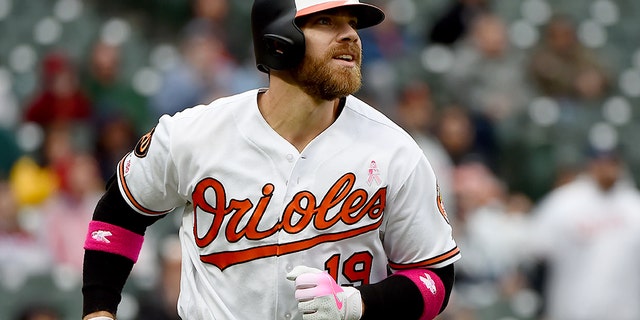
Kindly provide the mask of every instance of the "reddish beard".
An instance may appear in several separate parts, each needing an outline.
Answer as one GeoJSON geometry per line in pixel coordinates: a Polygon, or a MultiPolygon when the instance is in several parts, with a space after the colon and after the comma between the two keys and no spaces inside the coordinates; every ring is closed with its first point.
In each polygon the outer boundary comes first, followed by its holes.
{"type": "Polygon", "coordinates": [[[292,70],[292,76],[304,91],[311,96],[320,99],[330,101],[347,96],[359,90],[361,86],[362,75],[361,74],[361,52],[360,48],[350,50],[356,63],[355,67],[334,66],[329,63],[338,53],[340,49],[336,48],[323,57],[317,57],[306,55],[302,62],[297,67],[292,70]]]}

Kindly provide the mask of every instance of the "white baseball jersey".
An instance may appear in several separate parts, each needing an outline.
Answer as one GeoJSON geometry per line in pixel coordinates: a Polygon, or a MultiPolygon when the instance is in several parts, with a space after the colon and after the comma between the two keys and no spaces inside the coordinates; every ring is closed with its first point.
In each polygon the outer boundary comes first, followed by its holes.
{"type": "Polygon", "coordinates": [[[301,152],[274,131],[262,117],[257,104],[258,89],[185,110],[173,116],[163,116],[153,131],[141,139],[135,151],[124,158],[118,168],[119,187],[129,204],[141,214],[154,215],[166,213],[177,207],[183,216],[180,238],[182,243],[183,261],[179,314],[186,319],[301,319],[294,296],[294,285],[284,277],[294,266],[304,265],[329,271],[341,285],[359,285],[379,282],[387,277],[387,264],[395,269],[415,267],[442,267],[459,259],[459,253],[438,192],[434,173],[423,153],[406,133],[380,113],[354,97],[349,96],[339,118],[301,152]]]}
{"type": "Polygon", "coordinates": [[[576,180],[554,191],[544,199],[535,213],[533,245],[538,254],[543,253],[549,260],[549,277],[547,281],[547,298],[549,319],[580,319],[584,320],[607,319],[625,320],[640,319],[640,238],[640,194],[634,186],[621,180],[611,191],[602,192],[589,176],[582,176],[576,180]]]}

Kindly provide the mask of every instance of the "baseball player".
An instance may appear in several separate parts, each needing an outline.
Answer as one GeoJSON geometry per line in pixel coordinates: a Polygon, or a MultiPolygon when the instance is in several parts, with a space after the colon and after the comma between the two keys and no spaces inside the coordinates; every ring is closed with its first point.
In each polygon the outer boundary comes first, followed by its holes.
{"type": "Polygon", "coordinates": [[[96,210],[87,232],[83,284],[83,319],[114,319],[123,286],[140,252],[146,227],[168,214],[181,214],[182,271],[178,313],[183,319],[349,319],[432,319],[445,308],[454,280],[453,264],[460,256],[438,191],[435,174],[424,154],[406,132],[370,106],[351,95],[361,87],[361,44],[357,30],[381,23],[385,14],[377,7],[354,0],[254,0],[251,18],[257,69],[269,74],[269,88],[257,89],[161,117],[155,128],[142,138],[132,152],[123,157],[96,210]]]}

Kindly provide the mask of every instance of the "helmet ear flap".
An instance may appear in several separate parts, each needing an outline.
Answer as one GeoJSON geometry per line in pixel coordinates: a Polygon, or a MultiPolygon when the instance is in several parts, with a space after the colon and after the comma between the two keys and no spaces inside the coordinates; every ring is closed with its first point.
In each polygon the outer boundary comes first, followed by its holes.
{"type": "Polygon", "coordinates": [[[295,18],[296,10],[293,0],[255,0],[252,12],[252,28],[257,67],[261,72],[269,73],[269,70],[285,70],[295,67],[304,58],[305,45],[304,35],[295,23],[295,18]]]}
{"type": "Polygon", "coordinates": [[[304,54],[304,44],[300,45],[293,41],[292,39],[275,34],[265,34],[263,37],[263,43],[265,50],[265,56],[261,59],[268,64],[266,69],[264,65],[259,65],[258,68],[262,71],[267,73],[269,69],[282,70],[289,69],[296,66],[301,60],[304,54]]]}
{"type": "Polygon", "coordinates": [[[286,57],[287,54],[295,44],[293,42],[291,39],[274,34],[265,34],[263,38],[264,38],[264,43],[269,54],[277,58],[286,57]]]}

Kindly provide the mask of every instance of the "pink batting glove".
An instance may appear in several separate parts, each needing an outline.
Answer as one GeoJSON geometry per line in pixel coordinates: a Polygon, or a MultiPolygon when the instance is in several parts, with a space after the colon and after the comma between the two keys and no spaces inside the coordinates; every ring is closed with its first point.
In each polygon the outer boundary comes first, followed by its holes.
{"type": "Polygon", "coordinates": [[[298,309],[303,315],[303,320],[359,320],[362,315],[362,302],[359,290],[352,287],[341,287],[335,281],[327,272],[314,268],[303,266],[298,266],[286,275],[287,279],[295,282],[295,296],[298,302],[298,309]]]}

